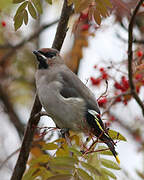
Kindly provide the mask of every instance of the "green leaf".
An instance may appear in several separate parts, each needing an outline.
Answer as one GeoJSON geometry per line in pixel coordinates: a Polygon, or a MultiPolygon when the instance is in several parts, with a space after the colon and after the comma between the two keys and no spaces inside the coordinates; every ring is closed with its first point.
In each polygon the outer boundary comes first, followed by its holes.
{"type": "Polygon", "coordinates": [[[23,23],[24,18],[23,17],[23,13],[20,13],[15,17],[14,22],[15,31],[16,31],[20,28],[23,23]]]}
{"type": "Polygon", "coordinates": [[[71,152],[72,152],[77,156],[82,156],[82,153],[74,148],[70,147],[69,150],[71,152]]]}
{"type": "Polygon", "coordinates": [[[24,11],[28,3],[28,1],[26,1],[20,5],[16,12],[15,16],[14,17],[14,21],[16,17],[17,16],[24,11]]]}
{"type": "Polygon", "coordinates": [[[125,137],[118,132],[117,132],[113,130],[109,130],[108,133],[110,137],[114,140],[116,140],[127,141],[125,137]]]}
{"type": "Polygon", "coordinates": [[[37,19],[37,14],[35,9],[31,2],[29,2],[28,5],[28,10],[31,16],[35,19],[37,19]]]}
{"type": "Polygon", "coordinates": [[[50,156],[48,154],[44,154],[35,159],[33,159],[30,161],[30,165],[33,166],[36,164],[41,163],[46,163],[50,160],[50,156]]]}
{"type": "Polygon", "coordinates": [[[25,173],[22,179],[23,180],[27,180],[30,179],[28,180],[32,179],[32,175],[35,173],[36,169],[34,168],[29,168],[26,174],[25,173]]]}
{"type": "Polygon", "coordinates": [[[60,156],[62,157],[57,157],[53,158],[51,162],[53,163],[60,164],[58,165],[63,164],[73,165],[77,163],[78,163],[78,159],[74,157],[64,156],[60,156]]]}
{"type": "Polygon", "coordinates": [[[78,168],[77,169],[77,173],[80,178],[80,179],[85,180],[93,180],[93,178],[86,172],[82,169],[78,168]]]}
{"type": "Polygon", "coordinates": [[[100,146],[99,145],[98,150],[102,150],[104,151],[99,151],[99,154],[106,155],[114,156],[113,155],[112,153],[109,149],[108,151],[106,146],[100,146]],[[106,149],[106,150],[105,151],[105,149],[106,149]]]}
{"type": "Polygon", "coordinates": [[[42,9],[41,1],[39,0],[32,0],[33,3],[39,14],[42,14],[43,10],[42,9]]]}
{"type": "Polygon", "coordinates": [[[13,0],[13,3],[18,4],[16,3],[20,3],[26,0],[13,0]]]}
{"type": "Polygon", "coordinates": [[[122,169],[114,162],[110,160],[101,158],[100,160],[103,166],[105,166],[105,167],[117,170],[118,170],[122,169]]]}
{"type": "Polygon", "coordinates": [[[104,174],[108,175],[110,177],[115,180],[118,179],[116,177],[112,172],[107,169],[103,168],[101,168],[101,172],[104,174]]]}
{"type": "Polygon", "coordinates": [[[42,150],[54,150],[58,149],[58,145],[53,143],[48,143],[44,145],[43,144],[42,150]]]}
{"type": "Polygon", "coordinates": [[[23,13],[24,17],[23,15],[25,25],[29,24],[28,23],[28,14],[26,10],[25,9],[23,13]]]}
{"type": "Polygon", "coordinates": [[[47,180],[68,180],[72,179],[72,175],[70,174],[62,174],[54,176],[48,178],[47,180]]]}
{"type": "Polygon", "coordinates": [[[80,161],[82,162],[80,162],[83,167],[87,169],[86,170],[90,171],[89,172],[93,174],[97,174],[98,176],[102,176],[101,175],[100,171],[93,166],[88,163],[84,162],[80,161]]]}
{"type": "Polygon", "coordinates": [[[48,4],[52,5],[52,0],[45,0],[48,4]]]}

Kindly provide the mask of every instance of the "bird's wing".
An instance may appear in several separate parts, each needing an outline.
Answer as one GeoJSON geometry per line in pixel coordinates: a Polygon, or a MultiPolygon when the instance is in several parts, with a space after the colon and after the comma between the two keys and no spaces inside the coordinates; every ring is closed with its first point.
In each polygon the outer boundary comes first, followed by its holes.
{"type": "Polygon", "coordinates": [[[95,96],[93,94],[85,84],[71,71],[67,68],[66,67],[64,71],[61,71],[61,75],[63,82],[62,81],[63,85],[63,90],[62,88],[61,92],[63,96],[68,98],[69,97],[79,97],[83,99],[86,103],[89,109],[96,111],[99,115],[100,113],[99,106],[98,106],[95,96]]]}

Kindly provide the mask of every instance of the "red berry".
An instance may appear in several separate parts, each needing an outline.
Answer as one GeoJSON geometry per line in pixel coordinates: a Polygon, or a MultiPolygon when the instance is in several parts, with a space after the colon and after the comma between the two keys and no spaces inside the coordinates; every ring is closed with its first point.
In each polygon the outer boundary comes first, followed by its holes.
{"type": "Polygon", "coordinates": [[[108,75],[105,71],[102,75],[102,79],[108,80],[106,79],[108,79],[108,75]]]}
{"type": "Polygon", "coordinates": [[[84,31],[88,30],[90,26],[89,24],[84,24],[83,26],[82,24],[81,30],[84,31]]]}
{"type": "Polygon", "coordinates": [[[120,89],[120,90],[124,88],[121,86],[122,85],[117,82],[116,83],[115,81],[114,86],[116,89],[120,89]]]}
{"type": "Polygon", "coordinates": [[[100,72],[104,72],[104,68],[102,67],[98,70],[100,70],[100,72]]]}
{"type": "Polygon", "coordinates": [[[128,103],[126,99],[124,100],[123,101],[124,106],[125,105],[129,104],[128,103]]]}
{"type": "Polygon", "coordinates": [[[123,90],[125,91],[126,90],[129,88],[129,84],[128,81],[125,76],[122,76],[121,80],[124,88],[123,90]]]}
{"type": "Polygon", "coordinates": [[[2,21],[1,24],[4,28],[6,26],[6,22],[4,21],[2,21]]]}
{"type": "Polygon", "coordinates": [[[140,89],[140,87],[138,86],[136,86],[136,92],[139,93],[140,89]]]}
{"type": "Polygon", "coordinates": [[[90,79],[93,85],[99,85],[101,81],[101,80],[102,79],[98,78],[91,77],[90,79]]]}
{"type": "Polygon", "coordinates": [[[100,107],[107,103],[107,98],[105,97],[100,99],[99,98],[98,103],[100,107]]]}
{"type": "Polygon", "coordinates": [[[110,121],[114,122],[112,121],[115,121],[115,117],[114,116],[110,116],[109,120],[110,118],[110,121]]]}
{"type": "Polygon", "coordinates": [[[140,80],[142,78],[142,74],[136,74],[135,77],[136,80],[140,80]]]}
{"type": "Polygon", "coordinates": [[[117,97],[115,101],[117,102],[121,102],[121,97],[117,97]]]}
{"type": "Polygon", "coordinates": [[[139,50],[138,52],[137,50],[137,56],[139,57],[143,56],[143,52],[139,50]]]}
{"type": "Polygon", "coordinates": [[[97,65],[93,65],[95,66],[92,68],[96,69],[97,67],[97,65]]]}
{"type": "Polygon", "coordinates": [[[88,17],[88,13],[81,13],[80,18],[82,20],[89,18],[88,17]]]}

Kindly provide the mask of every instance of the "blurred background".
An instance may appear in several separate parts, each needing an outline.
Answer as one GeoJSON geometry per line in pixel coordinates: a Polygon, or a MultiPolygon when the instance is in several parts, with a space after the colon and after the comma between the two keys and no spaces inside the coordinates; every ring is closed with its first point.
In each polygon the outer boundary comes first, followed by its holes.
{"type": "MultiPolygon", "coordinates": [[[[61,51],[63,57],[65,62],[94,93],[101,109],[102,118],[108,128],[116,130],[122,134],[128,140],[125,142],[117,142],[117,149],[121,163],[122,170],[116,173],[118,180],[127,179],[144,179],[144,118],[142,115],[141,109],[133,98],[129,93],[128,72],[127,68],[128,26],[132,9],[136,6],[137,0],[125,0],[121,1],[111,0],[113,6],[109,11],[109,16],[103,18],[100,26],[91,18],[88,17],[88,10],[71,16],[69,23],[69,29],[61,51]]],[[[33,50],[44,47],[51,47],[55,34],[58,20],[60,16],[63,1],[53,0],[52,5],[48,4],[46,1],[42,1],[43,13],[35,20],[29,15],[29,21],[27,26],[23,25],[18,31],[14,31],[14,25],[13,18],[17,9],[17,5],[12,4],[11,0],[1,0],[0,3],[0,178],[3,180],[8,180],[12,173],[18,154],[24,132],[31,110],[36,92],[34,79],[37,63],[32,53],[33,50]],[[49,26],[50,22],[54,24],[49,26]]],[[[144,20],[143,16],[144,10],[144,4],[136,17],[134,28],[134,37],[133,50],[134,54],[133,65],[133,78],[137,92],[144,103],[144,53],[143,49],[144,45],[144,20]]],[[[52,120],[47,117],[43,117],[39,123],[39,127],[51,127],[55,126],[52,120]]],[[[49,139],[57,137],[57,131],[48,136],[49,139]]],[[[38,153],[39,150],[33,148],[31,153],[38,153]]]]}

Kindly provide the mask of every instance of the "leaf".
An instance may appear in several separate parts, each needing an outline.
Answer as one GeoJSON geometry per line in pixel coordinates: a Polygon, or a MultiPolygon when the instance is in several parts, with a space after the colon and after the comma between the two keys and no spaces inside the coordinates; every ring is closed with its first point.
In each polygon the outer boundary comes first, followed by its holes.
{"type": "Polygon", "coordinates": [[[74,1],[75,0],[68,0],[68,6],[70,6],[74,1]]]}
{"type": "Polygon", "coordinates": [[[114,7],[113,6],[111,2],[109,1],[111,0],[103,0],[104,5],[110,8],[114,7]]]}
{"type": "Polygon", "coordinates": [[[45,0],[48,4],[52,5],[52,0],[45,0]]]}
{"type": "Polygon", "coordinates": [[[99,0],[96,6],[96,8],[102,16],[106,18],[108,15],[109,17],[109,14],[107,8],[103,5],[104,4],[100,1],[99,0]]]}
{"type": "Polygon", "coordinates": [[[118,132],[117,132],[113,130],[109,130],[108,133],[110,137],[114,140],[118,140],[127,141],[125,137],[118,132]]]}
{"type": "Polygon", "coordinates": [[[31,2],[29,2],[28,5],[28,10],[31,16],[35,19],[37,19],[37,14],[35,9],[31,2]]]}
{"type": "Polygon", "coordinates": [[[93,178],[86,172],[82,169],[78,168],[77,169],[77,173],[80,178],[80,179],[85,180],[93,180],[93,178]]]}
{"type": "Polygon", "coordinates": [[[74,171],[75,167],[74,165],[70,165],[66,164],[63,162],[63,164],[55,163],[51,163],[50,161],[49,165],[50,169],[52,169],[54,171],[62,173],[71,173],[73,169],[74,171]]]}
{"type": "Polygon", "coordinates": [[[73,165],[77,163],[78,163],[78,159],[74,157],[64,156],[60,157],[57,157],[53,158],[51,162],[53,163],[60,164],[58,165],[63,164],[73,165]]]}
{"type": "Polygon", "coordinates": [[[68,180],[72,179],[72,175],[70,174],[62,174],[54,176],[48,178],[47,180],[68,180]]]}
{"type": "Polygon", "coordinates": [[[97,174],[98,176],[102,176],[101,175],[100,171],[93,166],[88,163],[84,162],[80,161],[82,162],[80,162],[83,167],[87,169],[86,170],[90,171],[89,172],[93,174],[97,174]]]}
{"type": "Polygon", "coordinates": [[[28,3],[28,1],[26,1],[20,5],[16,12],[15,16],[14,17],[14,21],[16,17],[17,16],[22,12],[24,11],[28,3]]]}
{"type": "Polygon", "coordinates": [[[26,10],[25,9],[23,13],[24,17],[23,15],[25,25],[29,24],[28,23],[28,14],[26,10]]]}
{"type": "Polygon", "coordinates": [[[50,160],[50,156],[48,154],[44,154],[42,155],[37,158],[33,159],[30,161],[30,165],[33,166],[36,164],[41,163],[46,163],[50,160]]]}
{"type": "Polygon", "coordinates": [[[101,18],[100,14],[98,10],[95,10],[93,15],[94,17],[95,22],[99,25],[101,24],[101,18]]]}
{"type": "Polygon", "coordinates": [[[114,162],[110,160],[101,158],[100,160],[103,166],[105,166],[105,167],[117,170],[118,170],[122,169],[114,162]]]}
{"type": "Polygon", "coordinates": [[[107,175],[113,179],[117,180],[115,179],[117,179],[115,175],[110,171],[108,169],[102,168],[101,167],[101,171],[102,173],[107,175]]]}
{"type": "Polygon", "coordinates": [[[77,1],[73,2],[75,3],[75,12],[77,13],[81,12],[87,8],[88,8],[92,1],[93,0],[86,1],[88,0],[80,0],[82,1],[77,1]]]}
{"type": "Polygon", "coordinates": [[[42,150],[54,150],[58,149],[58,145],[57,145],[53,143],[49,143],[45,144],[42,148],[42,150]]]}
{"type": "Polygon", "coordinates": [[[20,3],[26,0],[13,0],[13,3],[18,4],[16,3],[20,3]]]}
{"type": "Polygon", "coordinates": [[[26,174],[25,173],[22,179],[23,180],[27,180],[30,179],[28,180],[32,179],[32,175],[35,173],[36,169],[34,168],[29,168],[26,174]]]}
{"type": "Polygon", "coordinates": [[[100,146],[99,145],[98,150],[102,150],[104,151],[100,151],[99,154],[106,155],[114,156],[113,155],[112,153],[109,149],[108,151],[106,146],[100,146]],[[105,151],[105,149],[106,149],[106,150],[105,151]]]}
{"type": "Polygon", "coordinates": [[[16,31],[20,28],[22,24],[24,19],[23,18],[23,13],[20,13],[15,17],[14,22],[15,31],[16,31]]]}
{"type": "Polygon", "coordinates": [[[41,1],[39,0],[32,0],[33,3],[39,14],[42,14],[43,10],[42,9],[41,1]]]}
{"type": "Polygon", "coordinates": [[[82,156],[82,153],[74,148],[70,147],[69,150],[71,152],[72,152],[77,156],[82,156]]]}

